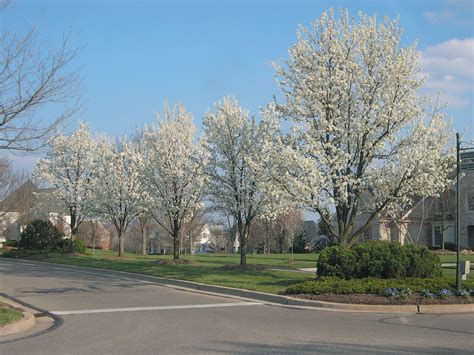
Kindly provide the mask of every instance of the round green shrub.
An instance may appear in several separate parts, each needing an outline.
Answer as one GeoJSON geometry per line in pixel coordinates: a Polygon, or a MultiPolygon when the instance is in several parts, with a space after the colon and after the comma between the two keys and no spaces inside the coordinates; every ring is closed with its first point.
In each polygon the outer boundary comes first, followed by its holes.
{"type": "Polygon", "coordinates": [[[74,253],[85,254],[86,252],[86,246],[83,240],[76,240],[72,241],[71,239],[63,239],[62,241],[58,243],[57,247],[57,251],[63,253],[74,253]]]}
{"type": "Polygon", "coordinates": [[[405,245],[403,246],[406,257],[406,277],[435,277],[442,276],[443,273],[441,263],[439,257],[427,248],[414,245],[405,245]]]}
{"type": "Polygon", "coordinates": [[[38,220],[34,220],[28,224],[21,234],[19,244],[19,248],[25,250],[52,251],[56,249],[58,244],[63,240],[63,236],[60,232],[51,222],[47,221],[38,220]]]}
{"type": "Polygon", "coordinates": [[[340,246],[332,246],[330,247],[326,247],[321,253],[318,259],[317,266],[317,274],[320,276],[334,276],[342,278],[350,278],[354,276],[356,265],[356,259],[353,251],[340,246]]]}
{"type": "Polygon", "coordinates": [[[406,268],[407,260],[401,244],[385,241],[370,241],[368,242],[359,244],[354,247],[353,250],[356,256],[356,271],[354,276],[359,278],[366,277],[391,278],[406,277],[406,268]]]}
{"type": "Polygon", "coordinates": [[[318,276],[335,276],[343,278],[361,278],[372,277],[385,279],[394,278],[415,277],[428,278],[437,277],[442,275],[442,271],[440,259],[433,253],[426,248],[413,245],[402,245],[398,243],[383,241],[370,241],[356,245],[353,249],[349,249],[339,246],[334,246],[324,249],[319,258],[317,265],[317,272],[318,276]]]}

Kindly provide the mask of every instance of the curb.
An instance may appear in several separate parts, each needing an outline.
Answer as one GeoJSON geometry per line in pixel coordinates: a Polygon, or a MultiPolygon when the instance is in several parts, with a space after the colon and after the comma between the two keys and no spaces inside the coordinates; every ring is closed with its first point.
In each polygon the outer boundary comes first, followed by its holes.
{"type": "Polygon", "coordinates": [[[35,321],[35,325],[41,323],[36,320],[37,316],[50,318],[52,321],[52,325],[40,330],[36,330],[33,328],[29,331],[25,332],[24,329],[25,334],[21,336],[21,333],[10,334],[12,336],[7,336],[6,339],[0,338],[0,345],[27,339],[33,338],[44,334],[54,330],[58,328],[63,324],[63,320],[60,316],[53,314],[48,311],[35,306],[11,296],[4,293],[0,292],[0,299],[4,302],[9,304],[17,308],[22,308],[27,310],[27,313],[31,313],[35,321]],[[19,336],[14,335],[19,334],[19,336]]]}
{"type": "Polygon", "coordinates": [[[24,317],[20,320],[10,324],[4,326],[4,327],[0,328],[0,336],[5,336],[19,333],[24,332],[31,329],[32,328],[36,325],[36,319],[34,315],[28,312],[22,312],[24,317]]]}
{"type": "Polygon", "coordinates": [[[444,314],[467,313],[474,313],[474,304],[473,303],[469,304],[459,304],[425,305],[419,305],[419,313],[432,314],[444,314]]]}
{"type": "Polygon", "coordinates": [[[6,325],[0,328],[0,336],[5,336],[19,333],[27,331],[34,327],[36,324],[36,318],[31,312],[24,310],[24,307],[17,303],[2,297],[0,297],[1,301],[17,309],[22,309],[23,318],[15,322],[6,325]]]}
{"type": "Polygon", "coordinates": [[[405,313],[428,313],[432,314],[461,313],[474,313],[474,304],[432,305],[374,305],[339,303],[302,299],[294,297],[261,292],[222,286],[211,285],[190,281],[180,280],[115,270],[72,265],[20,259],[21,260],[34,263],[41,263],[58,266],[59,265],[65,269],[72,271],[79,271],[82,269],[86,272],[96,271],[93,273],[101,276],[100,271],[106,271],[108,275],[102,274],[102,276],[109,277],[119,274],[118,278],[128,276],[128,278],[151,282],[163,286],[193,292],[197,291],[214,295],[257,301],[261,301],[267,304],[293,308],[348,312],[381,313],[397,313],[401,314],[405,313]]]}

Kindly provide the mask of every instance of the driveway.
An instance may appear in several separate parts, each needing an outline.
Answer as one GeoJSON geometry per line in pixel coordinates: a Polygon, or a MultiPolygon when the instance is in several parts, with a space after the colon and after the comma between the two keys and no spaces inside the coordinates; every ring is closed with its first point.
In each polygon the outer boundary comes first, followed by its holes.
{"type": "Polygon", "coordinates": [[[0,354],[135,354],[231,353],[250,354],[273,353],[279,354],[300,353],[459,353],[472,354],[474,347],[474,314],[444,315],[393,315],[353,313],[288,308],[181,290],[156,284],[138,277],[132,278],[112,272],[36,262],[0,259],[0,291],[23,301],[56,314],[63,319],[59,327],[36,336],[2,343],[6,339],[0,339],[0,354]]]}

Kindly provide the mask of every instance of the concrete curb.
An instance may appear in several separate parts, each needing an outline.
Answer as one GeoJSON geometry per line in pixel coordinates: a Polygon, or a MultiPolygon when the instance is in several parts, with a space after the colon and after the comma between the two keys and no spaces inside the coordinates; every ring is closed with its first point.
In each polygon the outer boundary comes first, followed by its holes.
{"type": "Polygon", "coordinates": [[[24,332],[31,329],[32,328],[36,325],[36,319],[34,315],[28,312],[23,312],[23,318],[20,320],[10,324],[4,326],[4,327],[0,328],[0,336],[5,336],[19,333],[24,332]]]}
{"type": "Polygon", "coordinates": [[[419,305],[419,313],[432,314],[444,314],[467,313],[474,313],[474,304],[473,303],[469,304],[453,304],[431,305],[419,305]]]}
{"type": "Polygon", "coordinates": [[[6,325],[0,328],[0,336],[5,336],[19,333],[24,332],[32,328],[36,325],[36,320],[35,316],[31,313],[29,309],[25,311],[25,308],[19,304],[8,299],[0,297],[1,301],[9,305],[14,308],[23,310],[23,318],[15,322],[6,325]]]}
{"type": "Polygon", "coordinates": [[[44,262],[45,261],[34,261],[26,259],[19,259],[29,262],[35,263],[35,262],[64,267],[72,271],[77,271],[81,269],[100,275],[100,271],[106,271],[109,275],[102,276],[122,275],[120,277],[128,276],[128,278],[140,280],[155,283],[161,286],[169,287],[192,292],[200,292],[220,296],[263,302],[267,304],[294,308],[349,312],[380,313],[427,313],[434,314],[438,313],[442,314],[451,313],[474,313],[474,304],[442,305],[376,305],[354,304],[338,303],[297,298],[289,296],[273,294],[229,287],[212,285],[189,281],[154,276],[122,271],[64,264],[44,262]]]}

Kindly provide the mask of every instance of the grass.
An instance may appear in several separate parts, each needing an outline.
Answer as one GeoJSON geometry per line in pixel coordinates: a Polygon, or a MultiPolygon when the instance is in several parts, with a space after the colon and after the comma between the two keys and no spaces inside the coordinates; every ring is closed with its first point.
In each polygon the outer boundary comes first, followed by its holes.
{"type": "Polygon", "coordinates": [[[93,256],[89,250],[87,255],[73,255],[53,254],[29,255],[28,259],[71,265],[91,267],[131,272],[148,275],[193,281],[216,285],[233,287],[272,293],[278,293],[284,291],[288,286],[314,278],[313,274],[291,271],[298,268],[315,267],[317,254],[294,254],[294,263],[289,263],[290,254],[248,255],[247,260],[248,265],[260,267],[248,270],[232,269],[225,269],[225,265],[239,265],[239,255],[214,254],[200,255],[186,255],[181,258],[193,260],[194,264],[178,265],[171,265],[157,264],[156,260],[171,260],[172,256],[153,255],[143,256],[128,253],[122,258],[118,258],[116,252],[97,250],[93,256]]]}
{"type": "MultiPolygon", "coordinates": [[[[318,255],[314,253],[304,254],[294,254],[294,263],[289,263],[290,254],[248,254],[247,259],[248,265],[255,267],[248,270],[232,269],[225,269],[226,265],[239,265],[239,254],[216,254],[194,255],[183,255],[182,258],[192,260],[194,264],[178,265],[171,265],[157,264],[156,261],[173,259],[171,255],[152,255],[144,256],[128,253],[122,258],[118,258],[116,251],[108,251],[96,250],[94,256],[89,249],[87,255],[66,255],[62,254],[42,255],[34,255],[28,256],[29,259],[45,261],[55,263],[100,268],[131,272],[148,275],[193,281],[209,284],[239,288],[272,293],[280,293],[290,286],[302,282],[313,279],[313,275],[309,273],[303,273],[292,271],[299,268],[308,268],[315,267],[318,255]]],[[[444,268],[443,271],[445,276],[455,277],[455,269],[444,268]]],[[[452,255],[440,256],[442,262],[452,262],[452,255]]],[[[474,256],[470,255],[462,258],[474,261],[474,256]]],[[[474,269],[467,279],[474,280],[474,269]]]]}
{"type": "Polygon", "coordinates": [[[8,324],[21,319],[23,315],[20,311],[13,309],[4,304],[0,303],[0,327],[2,327],[8,324]]]}
{"type": "MultiPolygon", "coordinates": [[[[456,262],[456,255],[439,255],[439,257],[442,263],[451,263],[456,262]]],[[[472,264],[474,264],[474,255],[460,255],[460,259],[463,261],[470,261],[471,263],[471,267],[473,266],[472,264]]]]}

